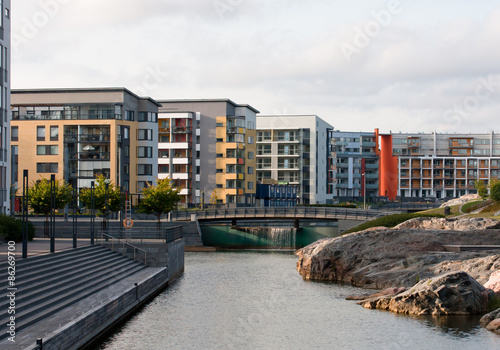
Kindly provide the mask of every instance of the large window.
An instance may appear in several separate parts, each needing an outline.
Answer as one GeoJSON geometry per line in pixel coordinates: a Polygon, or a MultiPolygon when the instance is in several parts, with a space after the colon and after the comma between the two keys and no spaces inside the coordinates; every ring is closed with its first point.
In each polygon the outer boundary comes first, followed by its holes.
{"type": "Polygon", "coordinates": [[[58,126],[50,126],[50,141],[58,141],[59,130],[58,126]]]}
{"type": "Polygon", "coordinates": [[[18,141],[18,127],[16,126],[12,126],[11,129],[11,141],[18,141]]]}
{"type": "Polygon", "coordinates": [[[37,155],[58,155],[58,145],[37,145],[37,155]]]}
{"type": "Polygon", "coordinates": [[[134,121],[134,111],[130,111],[128,109],[125,114],[125,120],[130,121],[134,121]]]}
{"type": "Polygon", "coordinates": [[[45,141],[45,126],[37,126],[37,141],[45,141]]]}
{"type": "Polygon", "coordinates": [[[138,167],[138,175],[152,175],[152,165],[150,164],[139,164],[138,167]]]}
{"type": "Polygon", "coordinates": [[[58,163],[37,163],[37,173],[57,173],[58,171],[58,163]]]}
{"type": "Polygon", "coordinates": [[[153,130],[151,129],[139,129],[138,132],[138,140],[152,140],[153,138],[153,130]]]}
{"type": "Polygon", "coordinates": [[[152,147],[145,147],[139,146],[138,149],[138,158],[152,158],[152,147]]]}

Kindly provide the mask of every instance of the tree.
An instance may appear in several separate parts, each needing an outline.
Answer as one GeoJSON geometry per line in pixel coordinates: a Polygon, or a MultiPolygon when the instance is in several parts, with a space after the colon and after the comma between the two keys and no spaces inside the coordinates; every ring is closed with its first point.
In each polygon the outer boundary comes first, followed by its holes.
{"type": "Polygon", "coordinates": [[[500,181],[495,179],[492,179],[490,183],[490,198],[496,201],[500,201],[500,181]]]}
{"type": "MultiPolygon", "coordinates": [[[[36,213],[46,215],[46,222],[48,225],[48,216],[52,209],[51,202],[51,189],[50,180],[43,178],[33,183],[27,190],[28,204],[31,209],[36,213]]],[[[72,194],[73,190],[70,185],[63,181],[56,180],[54,189],[55,197],[55,205],[54,209],[60,209],[71,202],[73,197],[72,194]]]]}
{"type": "Polygon", "coordinates": [[[474,181],[474,186],[477,190],[478,191],[478,195],[484,199],[487,197],[488,193],[487,187],[484,182],[483,180],[478,179],[474,181]]]}
{"type": "Polygon", "coordinates": [[[215,204],[216,205],[219,198],[218,197],[217,193],[217,189],[215,188],[212,193],[210,198],[210,202],[215,208],[215,204]]]}
{"type": "MultiPolygon", "coordinates": [[[[104,175],[99,175],[96,179],[94,190],[94,208],[104,215],[107,215],[107,211],[114,212],[119,211],[122,207],[122,192],[116,187],[112,181],[104,177],[104,175]],[[106,189],[106,184],[108,185],[108,189],[106,189]]],[[[80,197],[81,202],[88,208],[92,208],[92,190],[89,188],[85,188],[81,190],[80,197]]]]}
{"type": "Polygon", "coordinates": [[[174,187],[170,179],[166,178],[164,179],[158,179],[156,185],[150,185],[149,182],[147,187],[142,189],[143,196],[138,206],[140,211],[144,213],[157,215],[158,225],[160,225],[161,215],[169,212],[177,207],[177,203],[181,200],[181,196],[179,195],[180,189],[174,187]]]}

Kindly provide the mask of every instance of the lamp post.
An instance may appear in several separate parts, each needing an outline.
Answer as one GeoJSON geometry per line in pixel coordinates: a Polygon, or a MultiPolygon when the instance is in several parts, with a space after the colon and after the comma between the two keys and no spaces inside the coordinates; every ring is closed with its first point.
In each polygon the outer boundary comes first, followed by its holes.
{"type": "Polygon", "coordinates": [[[27,258],[28,240],[28,228],[27,207],[28,209],[27,201],[28,179],[28,170],[25,169],[23,172],[23,186],[22,209],[22,229],[23,237],[22,254],[22,258],[27,258]]]}
{"type": "Polygon", "coordinates": [[[77,248],[77,209],[78,203],[77,188],[75,187],[73,187],[73,248],[77,248]]]}
{"type": "Polygon", "coordinates": [[[55,190],[56,192],[55,178],[55,174],[51,174],[50,182],[51,204],[50,217],[50,227],[49,231],[50,239],[50,252],[53,253],[55,252],[55,215],[56,197],[55,190]]]}
{"type": "Polygon", "coordinates": [[[95,234],[94,230],[95,214],[94,212],[95,208],[95,203],[94,192],[95,190],[94,185],[94,181],[91,181],[91,216],[90,221],[91,219],[90,226],[90,241],[91,245],[94,245],[94,238],[95,234]]]}
{"type": "Polygon", "coordinates": [[[363,181],[363,204],[364,202],[363,208],[366,209],[366,173],[362,173],[363,181]]]}
{"type": "Polygon", "coordinates": [[[108,230],[108,218],[109,200],[109,183],[106,183],[105,186],[105,206],[104,225],[105,226],[104,229],[106,234],[106,238],[107,238],[108,230]]]}

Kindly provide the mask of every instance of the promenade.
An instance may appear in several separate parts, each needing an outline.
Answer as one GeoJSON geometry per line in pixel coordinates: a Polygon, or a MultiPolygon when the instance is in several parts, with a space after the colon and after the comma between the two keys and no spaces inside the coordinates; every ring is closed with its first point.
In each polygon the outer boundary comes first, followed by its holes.
{"type": "MultiPolygon", "coordinates": [[[[46,254],[50,253],[50,238],[34,238],[34,240],[28,242],[28,257],[46,254]]],[[[65,250],[73,248],[73,242],[72,238],[55,238],[55,250],[56,252],[65,250]]],[[[8,243],[0,243],[0,262],[7,260],[8,243]]],[[[90,239],[83,238],[79,238],[77,242],[77,247],[80,247],[90,245],[90,239]]],[[[16,258],[20,259],[22,255],[22,243],[16,243],[15,248],[16,258]]]]}

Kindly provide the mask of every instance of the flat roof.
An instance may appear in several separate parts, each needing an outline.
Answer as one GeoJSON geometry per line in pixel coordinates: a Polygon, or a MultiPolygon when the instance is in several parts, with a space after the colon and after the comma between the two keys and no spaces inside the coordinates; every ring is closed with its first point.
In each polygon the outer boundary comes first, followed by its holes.
{"type": "Polygon", "coordinates": [[[144,97],[139,96],[128,89],[124,87],[104,87],[102,88],[48,88],[26,89],[11,89],[11,94],[27,94],[50,93],[85,93],[108,92],[124,92],[140,100],[148,100],[153,103],[159,107],[162,106],[156,100],[148,96],[144,97]]]}
{"type": "Polygon", "coordinates": [[[260,111],[248,104],[238,104],[231,100],[232,99],[224,98],[217,98],[213,99],[158,99],[157,101],[160,103],[204,103],[208,102],[209,103],[213,103],[220,102],[229,103],[235,106],[236,107],[245,107],[250,109],[256,113],[260,113],[260,111]]]}

